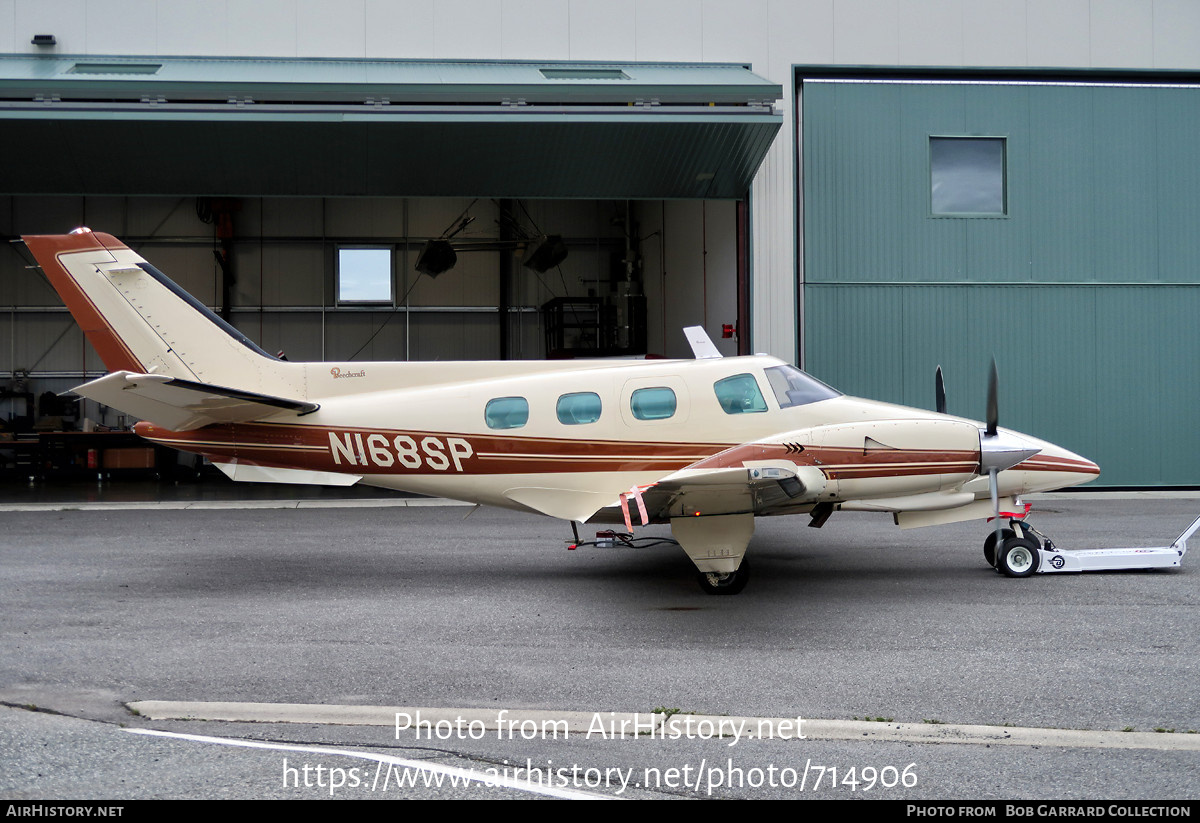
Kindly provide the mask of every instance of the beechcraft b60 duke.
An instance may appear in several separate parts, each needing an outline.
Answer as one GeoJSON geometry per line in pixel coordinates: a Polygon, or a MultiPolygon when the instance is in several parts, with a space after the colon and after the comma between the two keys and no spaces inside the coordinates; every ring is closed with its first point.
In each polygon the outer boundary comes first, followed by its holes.
{"type": "MultiPolygon", "coordinates": [[[[535,512],[571,521],[669,523],[674,537],[697,567],[702,587],[710,593],[737,593],[747,581],[746,553],[757,515],[808,514],[819,527],[834,510],[888,511],[902,528],[1021,513],[1017,495],[1081,484],[1099,475],[1097,465],[1057,446],[996,427],[993,380],[987,424],[912,408],[850,398],[770,356],[722,358],[701,329],[687,330],[697,359],[632,361],[382,362],[297,363],[282,361],[265,353],[114,237],[79,228],[68,235],[23,238],[111,373],[75,391],[141,419],[134,431],[153,442],[204,455],[235,480],[375,486],[535,512]]],[[[1022,521],[989,535],[985,551],[998,569],[1016,577],[1036,572],[1039,543],[1022,521]]]]}

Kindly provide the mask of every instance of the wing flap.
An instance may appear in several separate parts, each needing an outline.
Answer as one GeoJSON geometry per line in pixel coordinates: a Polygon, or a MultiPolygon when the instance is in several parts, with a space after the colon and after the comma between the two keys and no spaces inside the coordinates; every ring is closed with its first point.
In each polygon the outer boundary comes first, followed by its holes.
{"type": "Polygon", "coordinates": [[[216,423],[236,423],[259,419],[286,411],[304,414],[320,408],[317,404],[173,378],[168,376],[119,371],[77,387],[75,393],[170,430],[185,431],[216,423]]]}

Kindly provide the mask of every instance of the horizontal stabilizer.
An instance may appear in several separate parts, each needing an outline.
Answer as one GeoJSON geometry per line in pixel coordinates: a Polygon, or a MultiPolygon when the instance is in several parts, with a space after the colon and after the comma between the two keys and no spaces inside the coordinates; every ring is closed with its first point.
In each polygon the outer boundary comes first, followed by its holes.
{"type": "Polygon", "coordinates": [[[293,469],[266,467],[242,463],[214,463],[220,470],[234,481],[243,482],[261,482],[337,486],[350,486],[362,479],[360,475],[293,469]]]}
{"type": "Polygon", "coordinates": [[[75,393],[161,427],[176,431],[187,431],[215,423],[234,423],[251,421],[287,411],[303,414],[319,409],[319,404],[276,397],[158,375],[118,371],[73,389],[75,393]]]}

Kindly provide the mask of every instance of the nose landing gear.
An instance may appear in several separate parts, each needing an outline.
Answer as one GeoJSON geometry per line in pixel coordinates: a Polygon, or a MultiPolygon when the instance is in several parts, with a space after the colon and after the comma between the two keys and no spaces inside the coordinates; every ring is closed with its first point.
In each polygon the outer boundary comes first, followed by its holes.
{"type": "Polygon", "coordinates": [[[1054,551],[1053,543],[1046,537],[1044,541],[1038,538],[1040,534],[1023,520],[1010,520],[1010,527],[989,534],[984,543],[984,556],[988,563],[999,572],[1010,577],[1029,577],[1039,570],[1041,559],[1040,550],[1054,551]]]}
{"type": "Polygon", "coordinates": [[[1187,540],[1200,529],[1200,516],[1169,546],[1059,550],[1051,540],[1022,520],[1012,519],[1009,523],[1010,527],[988,535],[984,545],[985,558],[998,572],[1011,577],[1027,577],[1037,573],[1136,570],[1167,568],[1178,568],[1187,549],[1187,540]]]}

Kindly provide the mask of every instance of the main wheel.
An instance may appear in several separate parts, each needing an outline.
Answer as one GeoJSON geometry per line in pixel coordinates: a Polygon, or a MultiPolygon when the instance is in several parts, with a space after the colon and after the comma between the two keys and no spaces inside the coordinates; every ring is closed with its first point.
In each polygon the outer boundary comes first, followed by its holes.
{"type": "Polygon", "coordinates": [[[700,572],[698,578],[700,586],[706,594],[715,595],[735,595],[742,591],[748,581],[748,559],[744,557],[738,569],[734,573],[723,574],[707,572],[700,572]]]}
{"type": "Polygon", "coordinates": [[[1021,538],[1013,537],[1001,543],[1001,549],[997,557],[997,567],[1004,575],[1011,577],[1027,577],[1035,573],[1039,567],[1040,559],[1037,542],[1029,538],[1021,538]]]}
{"type": "MultiPolygon", "coordinates": [[[[989,565],[995,568],[996,564],[996,531],[991,531],[985,539],[983,551],[985,558],[989,565]]],[[[1016,536],[1012,529],[1005,528],[1000,531],[1000,539],[1001,543],[1016,536]]]]}

